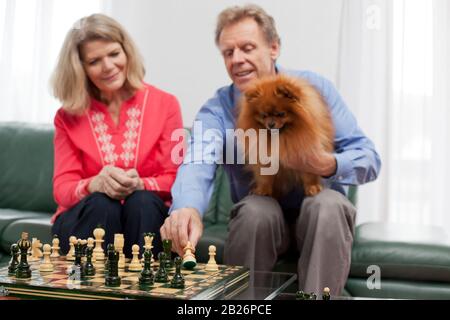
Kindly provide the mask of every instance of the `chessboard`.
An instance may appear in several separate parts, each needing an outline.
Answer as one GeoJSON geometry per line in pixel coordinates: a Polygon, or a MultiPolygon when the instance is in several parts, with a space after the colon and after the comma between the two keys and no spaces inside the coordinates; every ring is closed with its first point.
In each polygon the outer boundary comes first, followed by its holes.
{"type": "MultiPolygon", "coordinates": [[[[204,271],[205,264],[198,263],[193,270],[181,270],[185,280],[185,289],[175,289],[170,287],[170,281],[176,269],[168,269],[169,283],[156,283],[147,287],[140,287],[139,282],[140,272],[132,272],[128,270],[128,262],[123,270],[119,271],[121,282],[120,287],[105,287],[105,274],[103,269],[97,270],[96,275],[88,278],[81,278],[70,274],[70,269],[73,262],[68,261],[62,256],[51,260],[54,265],[54,272],[39,272],[39,261],[29,262],[32,273],[31,279],[21,279],[8,275],[8,267],[0,268],[0,285],[9,291],[11,295],[22,297],[38,299],[66,299],[87,300],[110,299],[165,299],[192,300],[229,299],[249,287],[249,270],[241,266],[235,266],[219,265],[219,271],[204,271]]],[[[154,262],[152,266],[155,272],[158,267],[158,262],[154,262]]]]}

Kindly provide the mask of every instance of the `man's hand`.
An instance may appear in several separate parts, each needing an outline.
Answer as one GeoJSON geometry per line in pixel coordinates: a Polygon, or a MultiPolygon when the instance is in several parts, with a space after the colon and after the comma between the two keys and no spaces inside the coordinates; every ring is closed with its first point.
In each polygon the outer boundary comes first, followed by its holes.
{"type": "Polygon", "coordinates": [[[336,159],[333,154],[322,150],[318,153],[313,153],[308,157],[304,158],[300,156],[294,156],[290,155],[286,162],[287,166],[294,170],[298,170],[303,172],[308,173],[319,175],[323,177],[330,177],[336,173],[337,166],[336,159]]]}
{"type": "Polygon", "coordinates": [[[114,199],[120,200],[124,199],[133,192],[143,186],[142,181],[137,174],[136,170],[132,171],[130,170],[127,172],[120,168],[108,165],[108,166],[103,167],[99,174],[92,179],[88,187],[89,192],[101,192],[106,194],[110,197],[114,199]]]}
{"type": "Polygon", "coordinates": [[[162,239],[168,239],[172,240],[172,250],[182,257],[184,254],[183,249],[189,240],[194,248],[195,248],[203,232],[203,226],[202,219],[199,212],[193,208],[180,208],[182,209],[175,210],[167,217],[163,225],[160,229],[162,239]]]}

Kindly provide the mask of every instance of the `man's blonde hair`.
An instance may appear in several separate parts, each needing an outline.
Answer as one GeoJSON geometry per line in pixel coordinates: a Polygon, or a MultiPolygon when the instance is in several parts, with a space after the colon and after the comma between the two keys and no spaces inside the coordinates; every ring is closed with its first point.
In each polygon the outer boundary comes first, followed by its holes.
{"type": "Polygon", "coordinates": [[[54,96],[60,100],[63,104],[63,108],[70,113],[79,115],[89,108],[91,96],[99,99],[100,93],[98,89],[89,79],[84,71],[82,58],[80,52],[82,44],[92,40],[102,40],[120,43],[127,57],[127,72],[124,87],[129,93],[133,93],[141,88],[145,72],[142,59],[134,42],[122,26],[117,21],[103,14],[94,14],[77,21],[67,35],[59,55],[58,63],[53,73],[51,81],[54,96]]]}
{"type": "Polygon", "coordinates": [[[261,29],[268,44],[270,45],[275,42],[280,44],[280,39],[277,32],[274,19],[266,13],[264,9],[259,6],[253,4],[249,4],[244,6],[236,6],[230,7],[222,11],[218,16],[215,34],[215,39],[216,45],[218,45],[221,33],[225,27],[234,24],[243,20],[243,19],[250,18],[254,19],[261,29]]]}

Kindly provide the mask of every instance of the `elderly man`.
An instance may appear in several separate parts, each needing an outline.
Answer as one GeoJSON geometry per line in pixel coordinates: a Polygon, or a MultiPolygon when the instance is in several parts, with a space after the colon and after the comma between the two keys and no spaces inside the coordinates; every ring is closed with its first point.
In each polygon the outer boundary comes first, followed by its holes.
{"type": "Polygon", "coordinates": [[[330,81],[312,72],[283,69],[275,63],[280,53],[280,41],[273,18],[257,5],[247,5],[242,7],[232,7],[223,11],[218,18],[215,40],[223,59],[232,84],[217,90],[216,94],[203,105],[196,118],[202,125],[194,128],[185,162],[179,169],[175,183],[172,189],[173,201],[169,216],[161,228],[162,237],[172,239],[175,251],[182,255],[182,250],[189,240],[194,248],[203,233],[202,216],[206,209],[212,192],[214,176],[217,164],[210,161],[193,161],[192,156],[198,146],[203,147],[203,156],[218,156],[205,154],[205,150],[217,150],[208,146],[223,140],[223,153],[234,149],[225,147],[227,143],[235,143],[225,138],[225,131],[234,128],[236,113],[235,109],[240,95],[254,80],[264,76],[282,73],[305,79],[318,89],[329,106],[335,130],[335,153],[323,153],[319,159],[312,159],[294,164],[298,169],[322,176],[326,188],[314,197],[304,197],[302,189],[295,189],[278,201],[273,198],[249,194],[251,179],[240,164],[225,163],[224,168],[228,175],[234,205],[230,215],[229,234],[225,244],[225,263],[233,265],[244,265],[254,270],[272,270],[279,256],[293,246],[299,251],[298,266],[299,289],[311,292],[321,292],[325,286],[330,287],[332,295],[340,294],[345,284],[349,272],[356,211],[345,195],[345,185],[357,185],[375,180],[380,170],[380,160],[372,142],[364,135],[350,111],[330,81]],[[195,131],[200,127],[204,130],[213,129],[217,139],[195,131]]]}

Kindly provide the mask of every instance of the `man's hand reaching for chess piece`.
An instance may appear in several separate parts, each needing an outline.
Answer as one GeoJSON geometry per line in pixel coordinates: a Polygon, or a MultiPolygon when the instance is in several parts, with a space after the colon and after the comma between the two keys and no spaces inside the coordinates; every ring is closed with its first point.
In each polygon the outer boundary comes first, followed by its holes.
{"type": "Polygon", "coordinates": [[[199,212],[193,208],[183,208],[172,211],[171,214],[166,219],[163,225],[160,229],[162,239],[168,239],[172,240],[172,251],[176,252],[178,255],[183,256],[185,251],[183,251],[189,240],[192,245],[195,248],[203,232],[203,226],[202,219],[199,212]]]}

